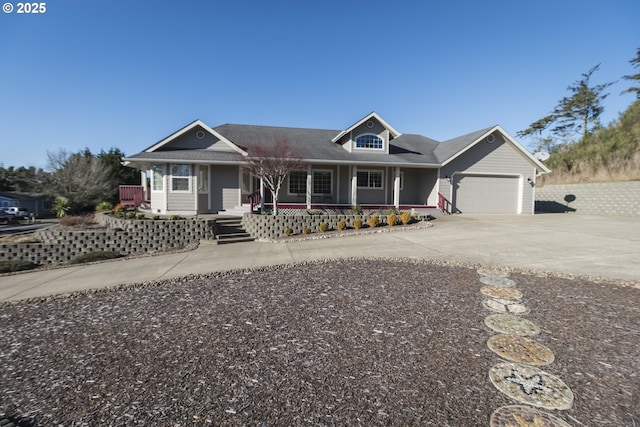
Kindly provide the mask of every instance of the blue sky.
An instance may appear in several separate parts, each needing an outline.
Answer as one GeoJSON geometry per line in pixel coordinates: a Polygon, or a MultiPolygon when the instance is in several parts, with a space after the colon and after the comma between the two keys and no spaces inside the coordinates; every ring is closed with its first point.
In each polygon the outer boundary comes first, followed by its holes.
{"type": "Polygon", "coordinates": [[[607,125],[634,101],[634,95],[618,95],[630,85],[621,76],[635,73],[630,63],[640,45],[639,0],[434,1],[420,0],[289,0],[49,0],[44,14],[16,14],[17,0],[1,0],[15,6],[12,14],[0,13],[0,163],[7,166],[45,166],[47,151],[120,148],[127,156],[136,153],[198,118],[212,126],[228,123],[338,129],[344,129],[374,110],[401,133],[418,133],[441,141],[499,123],[512,136],[549,112],[567,92],[567,87],[597,63],[602,63],[592,82],[620,81],[610,88],[602,121],[607,125]]]}

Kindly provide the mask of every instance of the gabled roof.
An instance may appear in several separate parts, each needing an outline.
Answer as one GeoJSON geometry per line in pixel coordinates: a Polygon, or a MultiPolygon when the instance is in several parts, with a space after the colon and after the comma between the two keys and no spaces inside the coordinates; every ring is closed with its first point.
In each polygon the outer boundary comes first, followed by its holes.
{"type": "Polygon", "coordinates": [[[141,152],[123,159],[127,163],[179,162],[186,161],[195,163],[226,164],[237,164],[242,162],[242,156],[246,156],[249,147],[256,144],[275,145],[278,140],[283,139],[300,152],[305,161],[320,164],[342,164],[387,166],[440,167],[449,163],[495,132],[499,132],[505,140],[518,150],[541,172],[546,173],[551,171],[499,126],[493,126],[442,142],[437,141],[420,135],[399,133],[373,112],[345,130],[332,130],[229,124],[211,128],[198,119],[141,152]],[[383,154],[370,151],[356,151],[350,152],[335,142],[347,133],[371,119],[378,120],[391,134],[388,153],[383,154]],[[216,137],[233,150],[208,149],[201,147],[190,149],[174,148],[168,144],[198,126],[216,137]]]}
{"type": "Polygon", "coordinates": [[[195,128],[200,127],[216,137],[235,151],[240,154],[246,154],[244,151],[220,134],[200,120],[198,119],[184,127],[144,150],[144,152],[154,152],[173,140],[195,128]]]}
{"type": "Polygon", "coordinates": [[[350,132],[372,118],[378,120],[390,133],[392,137],[396,138],[402,135],[376,113],[372,112],[345,130],[341,132],[333,138],[331,142],[336,142],[346,134],[350,132]]]}
{"type": "Polygon", "coordinates": [[[497,130],[509,142],[534,164],[536,168],[545,173],[549,173],[550,170],[498,125],[477,131],[455,138],[442,142],[435,150],[435,154],[442,166],[446,165],[482,141],[497,130]]]}

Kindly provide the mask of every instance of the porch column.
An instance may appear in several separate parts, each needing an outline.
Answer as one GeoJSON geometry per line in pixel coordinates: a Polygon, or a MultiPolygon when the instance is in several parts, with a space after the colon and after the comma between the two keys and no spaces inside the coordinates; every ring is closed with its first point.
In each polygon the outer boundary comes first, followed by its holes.
{"type": "Polygon", "coordinates": [[[396,167],[394,168],[395,174],[394,183],[393,198],[393,202],[396,209],[399,209],[400,201],[400,167],[396,167]]]}
{"type": "Polygon", "coordinates": [[[357,204],[357,166],[353,164],[352,169],[351,190],[351,204],[354,208],[357,204]]]}
{"type": "Polygon", "coordinates": [[[147,171],[142,169],[140,173],[141,177],[141,184],[143,188],[143,192],[144,200],[145,202],[150,199],[148,191],[147,178],[147,171]]]}
{"type": "Polygon", "coordinates": [[[306,187],[306,207],[307,209],[311,209],[312,199],[312,168],[310,164],[307,165],[306,187]]]}
{"type": "Polygon", "coordinates": [[[265,195],[264,186],[264,182],[262,178],[260,178],[259,188],[260,194],[260,211],[261,213],[264,212],[264,201],[265,195]]]}

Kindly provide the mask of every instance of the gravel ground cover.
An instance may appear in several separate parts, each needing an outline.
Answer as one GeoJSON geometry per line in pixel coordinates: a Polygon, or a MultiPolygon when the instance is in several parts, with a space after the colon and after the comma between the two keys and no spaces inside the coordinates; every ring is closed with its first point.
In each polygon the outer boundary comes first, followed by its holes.
{"type": "MultiPolygon", "coordinates": [[[[0,307],[0,413],[17,425],[112,426],[156,425],[161,426],[206,425],[254,426],[293,425],[380,425],[487,426],[493,410],[516,403],[496,389],[489,379],[489,369],[503,360],[486,347],[488,338],[495,334],[482,322],[490,312],[485,308],[476,266],[396,260],[333,260],[201,276],[4,304],[0,307]]],[[[522,303],[532,310],[526,317],[542,329],[536,340],[553,351],[556,360],[544,370],[563,379],[576,396],[572,409],[550,412],[573,426],[640,426],[640,290],[632,287],[542,274],[522,274],[514,271],[509,276],[523,293],[522,303]]]]}

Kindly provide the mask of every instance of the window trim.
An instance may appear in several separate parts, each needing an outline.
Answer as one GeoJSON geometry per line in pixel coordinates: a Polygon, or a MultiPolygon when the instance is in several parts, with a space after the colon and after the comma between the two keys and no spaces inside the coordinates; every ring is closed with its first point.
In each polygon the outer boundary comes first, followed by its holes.
{"type": "MultiPolygon", "coordinates": [[[[380,190],[385,190],[385,171],[382,169],[358,169],[357,174],[363,173],[367,173],[367,186],[363,186],[357,185],[357,189],[380,190]],[[372,187],[369,185],[371,181],[370,178],[370,174],[373,172],[381,174],[381,183],[380,187],[372,187]]],[[[357,176],[356,179],[357,181],[357,176]]]]}
{"type": "Polygon", "coordinates": [[[307,171],[305,170],[296,170],[290,172],[287,179],[287,194],[292,196],[297,195],[302,195],[306,194],[306,189],[307,171]],[[304,191],[300,192],[291,192],[291,175],[294,173],[299,174],[303,174],[304,178],[303,182],[303,186],[304,191]]]}
{"type": "Polygon", "coordinates": [[[151,164],[151,188],[153,192],[164,192],[165,186],[165,181],[164,177],[166,173],[166,166],[163,164],[151,164]],[[159,181],[160,187],[156,189],[155,182],[155,176],[158,172],[160,179],[159,181]],[[158,169],[156,172],[156,168],[158,169]]]}
{"type": "Polygon", "coordinates": [[[385,149],[385,140],[380,135],[373,133],[362,133],[364,134],[360,134],[355,138],[354,139],[354,149],[368,151],[366,150],[377,151],[384,151],[385,149]],[[359,139],[363,137],[368,137],[366,136],[371,136],[376,138],[380,140],[381,141],[381,145],[378,149],[378,147],[359,147],[358,144],[358,139],[359,139]]]}
{"type": "Polygon", "coordinates": [[[197,171],[198,175],[197,174],[198,180],[198,194],[209,194],[209,180],[210,170],[209,165],[204,165],[200,164],[202,165],[198,165],[197,171]],[[201,171],[205,170],[204,176],[205,174],[204,180],[201,175],[201,171]]]}
{"type": "Polygon", "coordinates": [[[190,164],[186,163],[172,163],[170,166],[170,193],[180,193],[187,194],[192,192],[192,181],[191,177],[192,169],[190,164]],[[174,180],[179,178],[180,180],[185,179],[187,180],[187,190],[174,190],[174,180]],[[173,175],[174,170],[173,170],[175,166],[186,166],[188,169],[188,175],[184,176],[184,175],[173,175]]]}
{"type": "Polygon", "coordinates": [[[332,196],[333,194],[333,170],[331,169],[313,169],[312,172],[312,195],[317,196],[332,196]],[[329,174],[330,180],[329,184],[330,188],[330,192],[328,193],[317,193],[313,190],[315,190],[315,173],[317,172],[321,172],[325,173],[328,172],[329,174]]]}

